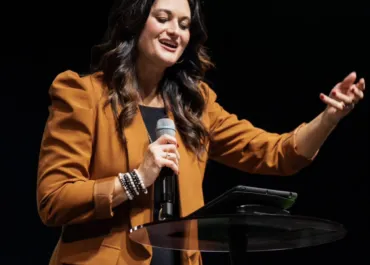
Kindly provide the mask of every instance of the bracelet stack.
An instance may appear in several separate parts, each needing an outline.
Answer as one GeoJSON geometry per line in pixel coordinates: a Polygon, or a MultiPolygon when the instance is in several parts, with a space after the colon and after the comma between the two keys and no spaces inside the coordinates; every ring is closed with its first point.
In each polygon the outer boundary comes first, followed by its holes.
{"type": "Polygon", "coordinates": [[[124,189],[129,200],[133,200],[133,199],[136,194],[137,197],[141,193],[147,194],[148,192],[143,182],[142,177],[138,174],[137,170],[133,170],[133,171],[126,173],[119,173],[118,176],[121,184],[124,189]]]}

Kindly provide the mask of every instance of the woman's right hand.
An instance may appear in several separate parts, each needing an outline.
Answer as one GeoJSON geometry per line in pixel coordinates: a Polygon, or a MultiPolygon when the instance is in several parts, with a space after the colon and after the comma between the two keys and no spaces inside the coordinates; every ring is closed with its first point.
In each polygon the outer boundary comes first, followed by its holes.
{"type": "Polygon", "coordinates": [[[145,187],[151,186],[159,175],[160,172],[163,167],[167,167],[173,170],[175,174],[179,175],[179,162],[180,156],[178,150],[177,151],[178,146],[176,138],[169,135],[163,135],[154,142],[150,144],[146,153],[143,161],[137,170],[139,174],[143,179],[145,187]]]}

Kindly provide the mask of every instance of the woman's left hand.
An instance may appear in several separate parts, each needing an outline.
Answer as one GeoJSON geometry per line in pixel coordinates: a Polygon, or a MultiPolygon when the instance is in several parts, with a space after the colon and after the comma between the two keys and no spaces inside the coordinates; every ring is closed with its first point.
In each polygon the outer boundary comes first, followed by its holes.
{"type": "Polygon", "coordinates": [[[365,81],[362,77],[356,84],[356,73],[352,72],[341,82],[335,85],[328,96],[321,93],[319,98],[328,105],[324,112],[324,116],[327,121],[335,125],[351,111],[360,100],[364,98],[365,81]]]}

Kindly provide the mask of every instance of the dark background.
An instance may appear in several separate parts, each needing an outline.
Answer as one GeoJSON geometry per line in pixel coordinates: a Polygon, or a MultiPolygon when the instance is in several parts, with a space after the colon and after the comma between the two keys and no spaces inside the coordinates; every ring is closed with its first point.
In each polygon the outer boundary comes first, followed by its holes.
{"type": "MultiPolygon", "coordinates": [[[[319,99],[319,92],[328,93],[332,87],[353,70],[370,82],[368,69],[370,44],[368,31],[370,11],[366,7],[345,4],[326,7],[301,4],[293,5],[269,4],[252,5],[247,1],[206,1],[205,9],[209,38],[207,45],[218,69],[209,72],[208,79],[212,87],[219,94],[219,102],[228,110],[267,130],[281,133],[292,130],[302,122],[308,122],[323,110],[325,106],[319,99]]],[[[91,46],[99,42],[105,30],[110,1],[50,1],[46,3],[27,1],[2,5],[1,25],[2,29],[0,74],[2,123],[1,128],[1,138],[2,198],[0,264],[47,264],[60,230],[43,226],[36,212],[36,176],[39,146],[48,112],[48,89],[52,81],[59,72],[69,69],[79,72],[88,71],[91,46]]],[[[324,255],[334,264],[341,261],[350,262],[362,259],[363,265],[370,262],[367,254],[369,233],[368,136],[368,95],[330,136],[312,165],[291,177],[256,176],[247,174],[210,162],[204,184],[206,202],[237,184],[292,190],[298,192],[299,198],[293,209],[293,213],[328,219],[344,224],[348,231],[346,238],[338,242],[314,248],[270,253],[255,253],[251,255],[250,264],[269,264],[276,261],[305,263],[323,261],[324,255]]],[[[227,255],[203,253],[206,264],[227,264],[227,255]]]]}

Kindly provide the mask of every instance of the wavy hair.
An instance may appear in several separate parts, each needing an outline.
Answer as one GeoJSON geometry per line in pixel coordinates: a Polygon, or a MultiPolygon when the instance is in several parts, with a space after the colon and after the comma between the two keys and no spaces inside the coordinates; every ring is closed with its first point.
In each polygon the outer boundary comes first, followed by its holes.
{"type": "MultiPolygon", "coordinates": [[[[127,141],[122,130],[131,123],[138,109],[138,93],[133,84],[136,80],[135,65],[137,54],[137,45],[140,34],[144,27],[152,6],[155,0],[123,0],[115,2],[108,20],[108,28],[102,43],[92,48],[91,67],[92,72],[102,71],[103,82],[107,85],[109,95],[107,103],[111,105],[114,114],[116,118],[117,129],[123,146],[127,141]],[[122,110],[118,113],[119,106],[122,110]]],[[[188,0],[191,12],[190,40],[180,59],[180,62],[166,69],[165,73],[160,83],[160,92],[162,96],[167,110],[171,110],[174,115],[176,127],[184,142],[185,147],[195,153],[199,158],[205,149],[205,144],[209,137],[209,133],[201,120],[205,107],[205,94],[200,88],[199,83],[204,77],[206,71],[213,65],[208,56],[204,45],[207,35],[201,12],[201,6],[198,0],[188,0]]]]}

